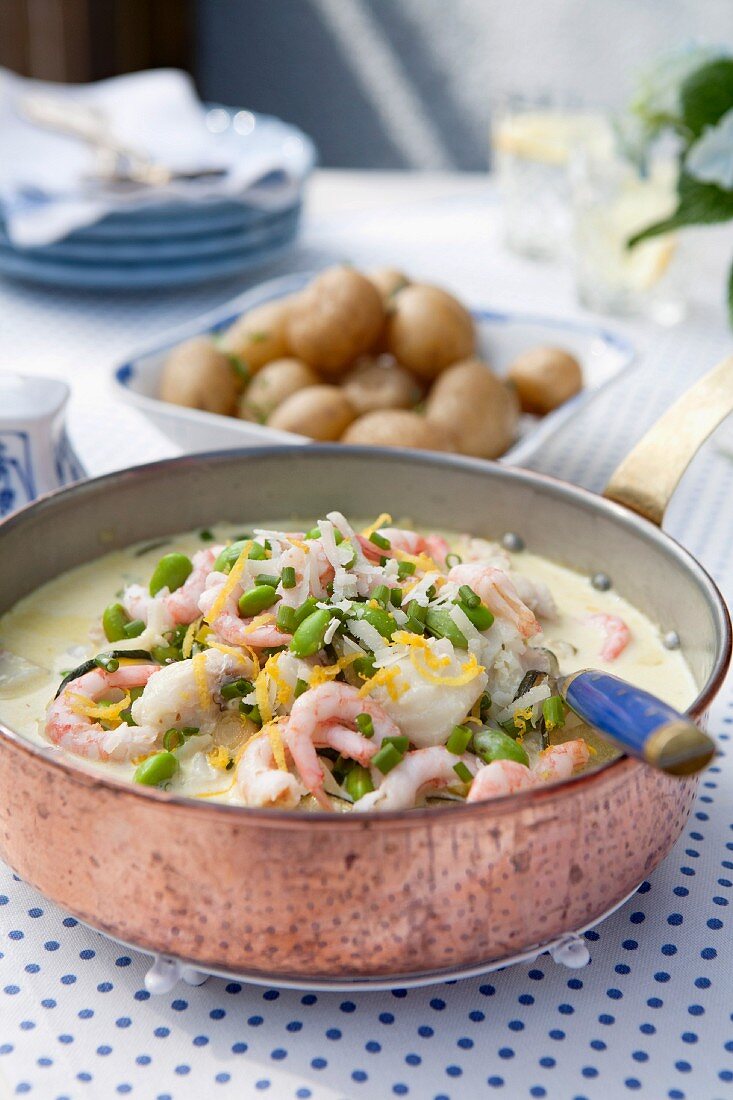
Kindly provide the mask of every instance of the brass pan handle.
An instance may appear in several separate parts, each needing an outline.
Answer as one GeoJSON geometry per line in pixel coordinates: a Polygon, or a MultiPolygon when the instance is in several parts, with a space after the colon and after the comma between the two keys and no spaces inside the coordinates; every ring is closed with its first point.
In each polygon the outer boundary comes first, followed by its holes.
{"type": "Polygon", "coordinates": [[[733,355],[721,362],[683,394],[644,436],[614,472],[602,495],[642,515],[657,525],[661,525],[665,510],[680,479],[694,456],[711,433],[733,409],[733,355]]]}

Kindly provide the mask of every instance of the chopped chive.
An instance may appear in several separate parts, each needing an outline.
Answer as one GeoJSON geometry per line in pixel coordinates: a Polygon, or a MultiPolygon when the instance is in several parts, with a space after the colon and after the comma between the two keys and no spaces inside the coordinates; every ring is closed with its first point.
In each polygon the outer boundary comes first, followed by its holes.
{"type": "Polygon", "coordinates": [[[385,744],[392,745],[399,752],[404,755],[409,746],[409,739],[407,736],[399,735],[385,737],[382,742],[383,747],[385,744]]]}
{"type": "Polygon", "coordinates": [[[364,795],[374,790],[374,787],[369,770],[358,764],[350,769],[345,778],[343,784],[344,788],[355,802],[359,801],[364,795]]]}
{"type": "Polygon", "coordinates": [[[387,774],[403,760],[403,754],[398,751],[393,744],[383,744],[379,750],[371,760],[372,765],[374,766],[385,775],[387,774]]]}
{"type": "Polygon", "coordinates": [[[355,721],[357,728],[362,735],[367,738],[372,738],[374,735],[374,729],[372,716],[367,713],[361,713],[356,716],[355,721]]]}
{"type": "Polygon", "coordinates": [[[431,600],[436,594],[437,590],[435,585],[430,585],[426,591],[426,597],[431,600]]]}
{"type": "Polygon", "coordinates": [[[182,656],[180,648],[176,646],[171,645],[167,646],[151,646],[151,655],[155,661],[162,665],[181,660],[182,656]]]}
{"type": "Polygon", "coordinates": [[[187,738],[187,737],[194,736],[198,735],[200,731],[199,727],[185,726],[181,728],[182,735],[187,738]]]}
{"type": "Polygon", "coordinates": [[[388,606],[390,599],[390,590],[386,585],[381,584],[376,587],[372,593],[372,598],[374,599],[384,607],[388,606]]]}
{"type": "Polygon", "coordinates": [[[459,595],[463,602],[470,608],[477,608],[481,602],[480,598],[469,585],[463,585],[459,586],[459,595]]]}
{"type": "Polygon", "coordinates": [[[316,610],[318,609],[318,601],[313,597],[308,597],[295,611],[295,627],[299,626],[301,622],[316,610]]]}
{"type": "Polygon", "coordinates": [[[544,700],[542,706],[543,716],[549,730],[563,726],[565,722],[565,708],[563,700],[558,696],[553,696],[544,700]]]}
{"type": "Polygon", "coordinates": [[[220,692],[223,699],[230,700],[244,696],[248,694],[253,690],[253,686],[251,682],[243,678],[238,679],[223,685],[220,692]]]}
{"type": "Polygon", "coordinates": [[[261,714],[258,706],[254,705],[246,711],[246,716],[255,723],[261,726],[262,722],[261,714]]]}
{"type": "Polygon", "coordinates": [[[283,568],[281,576],[281,581],[283,589],[293,589],[296,585],[296,573],[294,567],[290,566],[287,566],[283,568]]]}
{"type": "Polygon", "coordinates": [[[369,537],[369,541],[381,549],[385,550],[391,548],[391,543],[389,539],[381,535],[378,531],[374,531],[369,537]]]}
{"type": "Polygon", "coordinates": [[[393,588],[390,593],[390,601],[394,607],[400,607],[402,602],[403,593],[401,588],[393,588]]]}
{"type": "Polygon", "coordinates": [[[256,575],[255,580],[256,585],[264,585],[276,588],[279,582],[279,577],[269,574],[263,574],[265,573],[256,575]]]}
{"type": "Polygon", "coordinates": [[[364,656],[356,659],[353,664],[354,671],[361,677],[365,679],[370,679],[376,673],[376,667],[373,658],[364,656]]]}
{"type": "Polygon", "coordinates": [[[132,638],[137,637],[142,634],[145,629],[145,624],[142,620],[133,620],[124,627],[125,638],[132,638]]]}
{"type": "Polygon", "coordinates": [[[479,715],[482,721],[485,721],[488,716],[492,703],[492,699],[489,692],[485,692],[480,696],[479,707],[479,715]]]}
{"type": "Polygon", "coordinates": [[[488,630],[494,621],[494,616],[490,610],[480,602],[478,606],[471,606],[463,601],[457,601],[457,606],[459,606],[469,620],[478,630],[483,631],[488,630]]]}
{"type": "Polygon", "coordinates": [[[116,672],[119,668],[119,660],[116,658],[108,654],[101,654],[94,659],[94,663],[100,668],[110,673],[116,672]]]}
{"type": "Polygon", "coordinates": [[[416,566],[414,562],[402,561],[398,565],[398,577],[400,580],[404,579],[408,576],[414,575],[416,571],[416,566]]]}
{"type": "Polygon", "coordinates": [[[458,725],[453,727],[452,731],[446,743],[446,747],[450,752],[460,756],[465,752],[472,737],[472,732],[470,728],[462,725],[458,725]]]}
{"type": "Polygon", "coordinates": [[[307,691],[309,686],[307,681],[303,679],[298,678],[295,685],[294,692],[294,696],[297,700],[305,691],[307,691]]]}
{"type": "Polygon", "coordinates": [[[460,761],[454,765],[453,769],[461,781],[465,783],[471,783],[473,778],[472,774],[466,765],[463,761],[460,761]]]}
{"type": "Polygon", "coordinates": [[[462,564],[462,557],[456,553],[452,552],[447,554],[445,560],[446,565],[449,569],[457,565],[462,564]]]}
{"type": "Polygon", "coordinates": [[[199,533],[199,538],[203,541],[214,541],[215,537],[214,533],[209,529],[202,529],[199,533]]]}
{"type": "Polygon", "coordinates": [[[427,607],[422,606],[414,600],[410,601],[405,609],[408,615],[424,624],[427,616],[427,607]]]}
{"type": "Polygon", "coordinates": [[[286,605],[282,605],[278,610],[276,618],[276,625],[278,629],[285,633],[292,633],[295,629],[296,625],[295,621],[296,617],[296,612],[293,607],[286,605]]]}
{"type": "Polygon", "coordinates": [[[165,732],[163,739],[163,746],[166,751],[170,752],[183,744],[184,738],[181,730],[174,728],[170,728],[165,732]]]}

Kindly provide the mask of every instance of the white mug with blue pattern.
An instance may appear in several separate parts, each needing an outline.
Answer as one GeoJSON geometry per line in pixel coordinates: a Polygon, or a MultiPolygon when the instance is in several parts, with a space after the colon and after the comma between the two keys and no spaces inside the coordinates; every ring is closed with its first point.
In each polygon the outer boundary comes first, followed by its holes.
{"type": "Polygon", "coordinates": [[[0,518],[31,502],[38,496],[84,477],[85,473],[68,440],[65,424],[65,411],[69,393],[67,385],[60,380],[6,373],[0,375],[0,518]]]}

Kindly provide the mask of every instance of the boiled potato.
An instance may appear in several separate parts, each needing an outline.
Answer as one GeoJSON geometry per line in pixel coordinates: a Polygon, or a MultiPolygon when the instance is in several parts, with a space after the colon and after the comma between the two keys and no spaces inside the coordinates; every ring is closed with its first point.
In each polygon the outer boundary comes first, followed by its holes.
{"type": "Polygon", "coordinates": [[[556,408],[581,390],[583,382],[581,365],[573,356],[561,348],[548,346],[537,346],[520,355],[510,366],[507,376],[516,388],[522,409],[529,413],[543,415],[556,408]]]}
{"type": "Polygon", "coordinates": [[[452,296],[438,287],[419,284],[413,284],[399,291],[391,300],[386,329],[386,347],[399,363],[422,379],[431,380],[452,363],[466,358],[474,353],[476,341],[474,326],[470,313],[452,296]]]}
{"type": "Polygon", "coordinates": [[[450,451],[455,449],[455,438],[450,430],[443,425],[431,423],[423,416],[413,411],[392,409],[370,412],[362,415],[351,424],[341,438],[342,443],[391,447],[404,447],[425,450],[450,451]]]}
{"type": "Polygon", "coordinates": [[[400,270],[388,267],[371,270],[367,276],[377,289],[386,305],[389,305],[389,301],[397,292],[410,285],[410,279],[400,270]]]}
{"type": "Polygon", "coordinates": [[[292,353],[329,378],[339,377],[350,362],[370,349],[381,333],[384,322],[384,311],[379,293],[375,287],[367,278],[351,268],[343,266],[328,269],[316,278],[295,300],[288,316],[287,332],[292,353]]]}
{"type": "Polygon", "coordinates": [[[287,356],[290,352],[286,332],[287,318],[294,298],[290,296],[262,304],[247,311],[235,321],[219,340],[219,346],[224,352],[237,358],[248,373],[253,375],[269,362],[287,356]]]}
{"type": "Polygon", "coordinates": [[[308,366],[300,360],[292,358],[282,358],[267,363],[255,376],[239,399],[238,414],[241,418],[264,423],[275,409],[294,393],[308,386],[316,385],[320,380],[317,374],[308,366]]]}
{"type": "Polygon", "coordinates": [[[183,406],[221,414],[231,414],[235,408],[241,382],[227,355],[218,350],[209,336],[197,336],[179,345],[171,351],[165,363],[161,379],[159,394],[163,400],[183,406]]]}
{"type": "Polygon", "coordinates": [[[342,387],[358,414],[380,409],[399,408],[412,408],[421,397],[421,389],[414,378],[388,356],[381,356],[377,358],[365,358],[359,361],[351,372],[343,381],[342,387]]]}
{"type": "Polygon", "coordinates": [[[455,432],[458,452],[478,457],[494,458],[504,453],[514,440],[519,413],[517,399],[511,389],[492,373],[487,365],[478,359],[469,359],[449,367],[433,384],[426,405],[426,417],[429,423],[455,432]]]}
{"type": "Polygon", "coordinates": [[[294,393],[278,406],[267,422],[270,427],[286,431],[295,432],[320,441],[332,441],[338,439],[355,416],[355,410],[342,390],[335,386],[326,384],[309,386],[294,393]]]}

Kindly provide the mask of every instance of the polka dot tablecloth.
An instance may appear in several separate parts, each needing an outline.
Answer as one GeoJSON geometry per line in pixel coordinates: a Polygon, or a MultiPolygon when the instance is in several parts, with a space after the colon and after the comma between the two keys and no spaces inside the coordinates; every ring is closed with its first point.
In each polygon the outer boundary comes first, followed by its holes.
{"type": "MultiPolygon", "coordinates": [[[[487,1097],[607,1100],[632,1095],[673,1100],[720,1100],[733,1094],[733,1003],[730,961],[733,944],[733,768],[729,754],[733,723],[733,693],[728,687],[714,708],[711,725],[722,750],[704,777],[689,824],[675,850],[619,911],[584,937],[593,959],[585,969],[567,970],[546,955],[480,978],[419,989],[366,993],[311,993],[254,987],[213,977],[197,989],[180,983],[169,994],[150,996],[143,983],[149,960],[83,926],[0,866],[0,1091],[50,1100],[128,1096],[164,1100],[269,1096],[288,1100],[408,1097],[435,1100],[487,1097]]],[[[64,324],[53,329],[59,369],[75,383],[71,428],[82,456],[95,471],[164,454],[168,446],[135,417],[111,412],[96,366],[103,333],[106,355],[122,351],[133,323],[143,337],[181,316],[182,302],[85,297],[81,302],[7,286],[0,294],[11,332],[0,333],[0,351],[24,369],[48,369],[48,342],[37,326],[55,311],[64,324]]],[[[463,289],[475,302],[515,306],[543,293],[546,312],[570,312],[561,277],[499,256],[491,204],[478,191],[474,200],[352,217],[311,220],[307,245],[350,255],[356,262],[395,261],[411,248],[412,266],[463,289]],[[452,244],[436,261],[426,243],[442,209],[452,244]]],[[[719,317],[665,334],[636,331],[645,348],[641,367],[625,384],[582,415],[566,439],[551,441],[534,460],[537,467],[599,489],[619,458],[675,394],[732,347],[719,317]]],[[[694,461],[668,514],[667,527],[698,555],[730,596],[732,592],[733,465],[724,428],[694,461]]],[[[184,300],[188,311],[214,304],[212,290],[184,300]]]]}

